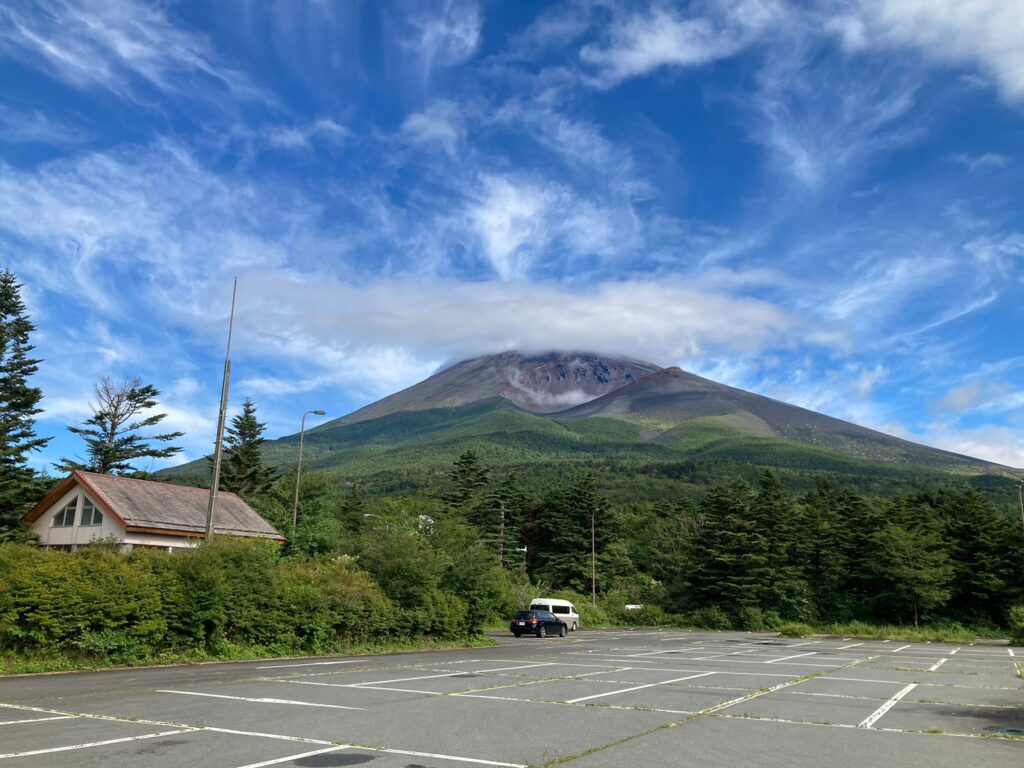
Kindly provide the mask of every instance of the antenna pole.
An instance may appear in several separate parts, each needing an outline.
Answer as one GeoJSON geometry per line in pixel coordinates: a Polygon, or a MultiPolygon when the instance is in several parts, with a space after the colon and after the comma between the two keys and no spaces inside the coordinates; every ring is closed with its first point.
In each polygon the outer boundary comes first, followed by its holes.
{"type": "Polygon", "coordinates": [[[210,542],[213,536],[223,447],[223,438],[228,400],[229,386],[231,366],[230,355],[234,313],[237,290],[237,275],[234,280],[231,305],[226,353],[222,383],[222,388],[215,444],[212,477],[207,515],[205,541],[210,542]]]}

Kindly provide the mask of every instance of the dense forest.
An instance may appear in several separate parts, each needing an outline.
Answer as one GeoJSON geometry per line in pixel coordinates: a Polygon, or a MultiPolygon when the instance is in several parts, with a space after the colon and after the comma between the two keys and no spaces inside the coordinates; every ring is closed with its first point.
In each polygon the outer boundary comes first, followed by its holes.
{"type": "MultiPolygon", "coordinates": [[[[596,568],[596,587],[604,605],[644,604],[649,621],[667,617],[715,626],[773,625],[782,620],[822,623],[857,620],[911,624],[945,619],[980,626],[1005,626],[1009,607],[1024,600],[1024,536],[1020,520],[997,509],[984,495],[969,486],[941,488],[884,499],[868,498],[826,480],[800,495],[789,494],[775,473],[766,469],[753,485],[740,478],[711,488],[699,498],[614,505],[604,498],[591,475],[583,474],[553,483],[539,495],[525,493],[514,475],[493,476],[471,450],[460,456],[441,491],[397,500],[364,499],[356,486],[337,487],[325,476],[312,476],[303,486],[303,513],[292,547],[308,555],[351,553],[387,590],[396,577],[384,570],[375,548],[398,536],[424,536],[422,520],[457,522],[478,539],[479,547],[514,581],[531,582],[538,588],[590,594],[592,542],[596,568]]],[[[269,519],[283,525],[287,519],[289,478],[284,478],[277,489],[254,503],[269,519]]],[[[397,558],[403,547],[393,542],[396,559],[409,560],[419,549],[409,544],[406,556],[397,558]]]]}

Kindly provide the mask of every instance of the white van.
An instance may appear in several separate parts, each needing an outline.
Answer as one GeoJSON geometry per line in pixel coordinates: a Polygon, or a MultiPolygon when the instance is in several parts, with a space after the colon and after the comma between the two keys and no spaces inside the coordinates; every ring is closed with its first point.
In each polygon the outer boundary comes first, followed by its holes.
{"type": "Polygon", "coordinates": [[[554,614],[568,625],[570,631],[577,631],[579,628],[579,614],[576,608],[570,601],[552,598],[538,597],[531,600],[530,610],[540,610],[549,611],[554,614]]]}

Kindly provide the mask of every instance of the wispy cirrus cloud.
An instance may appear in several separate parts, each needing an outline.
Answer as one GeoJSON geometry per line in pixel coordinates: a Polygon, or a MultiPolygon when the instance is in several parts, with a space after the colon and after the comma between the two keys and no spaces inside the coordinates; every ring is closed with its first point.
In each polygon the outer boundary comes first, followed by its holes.
{"type": "Polygon", "coordinates": [[[45,71],[54,77],[78,88],[104,88],[122,97],[138,99],[141,85],[165,94],[194,96],[196,89],[218,87],[239,98],[265,98],[265,94],[245,75],[222,64],[213,48],[203,36],[186,30],[171,21],[162,7],[133,0],[98,0],[86,3],[69,0],[27,0],[0,7],[0,54],[45,71]]]}
{"type": "Polygon", "coordinates": [[[590,68],[589,82],[600,88],[610,88],[627,79],[644,75],[664,67],[697,67],[733,56],[754,42],[784,17],[785,7],[775,0],[729,0],[721,3],[693,3],[685,11],[665,3],[654,3],[649,8],[636,10],[627,5],[608,27],[605,40],[599,43],[589,43],[580,50],[580,60],[590,68]]]}
{"type": "Polygon", "coordinates": [[[83,128],[46,114],[38,109],[15,109],[9,106],[0,105],[0,141],[15,144],[25,143],[58,146],[73,146],[84,142],[89,133],[83,128]]]}

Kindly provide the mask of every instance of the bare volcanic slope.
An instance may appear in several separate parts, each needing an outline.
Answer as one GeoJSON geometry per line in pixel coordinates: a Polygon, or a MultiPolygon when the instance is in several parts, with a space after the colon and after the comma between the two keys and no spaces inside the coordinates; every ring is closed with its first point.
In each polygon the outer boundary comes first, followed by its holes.
{"type": "Polygon", "coordinates": [[[713,452],[717,448],[728,450],[729,443],[743,442],[749,450],[749,438],[783,439],[872,461],[903,462],[924,466],[961,467],[966,464],[978,467],[993,466],[989,462],[921,445],[806,409],[709,380],[671,366],[653,373],[613,392],[552,416],[558,419],[604,417],[646,425],[648,439],[664,444],[684,442],[696,447],[702,435],[707,442],[705,448],[713,452]]]}
{"type": "Polygon", "coordinates": [[[400,412],[420,411],[438,408],[454,408],[479,401],[503,398],[523,411],[540,414],[562,411],[614,391],[661,369],[657,365],[625,359],[605,357],[593,354],[556,352],[532,355],[512,351],[463,361],[441,371],[421,382],[369,405],[342,418],[322,425],[321,429],[342,424],[353,424],[400,412]]]}

